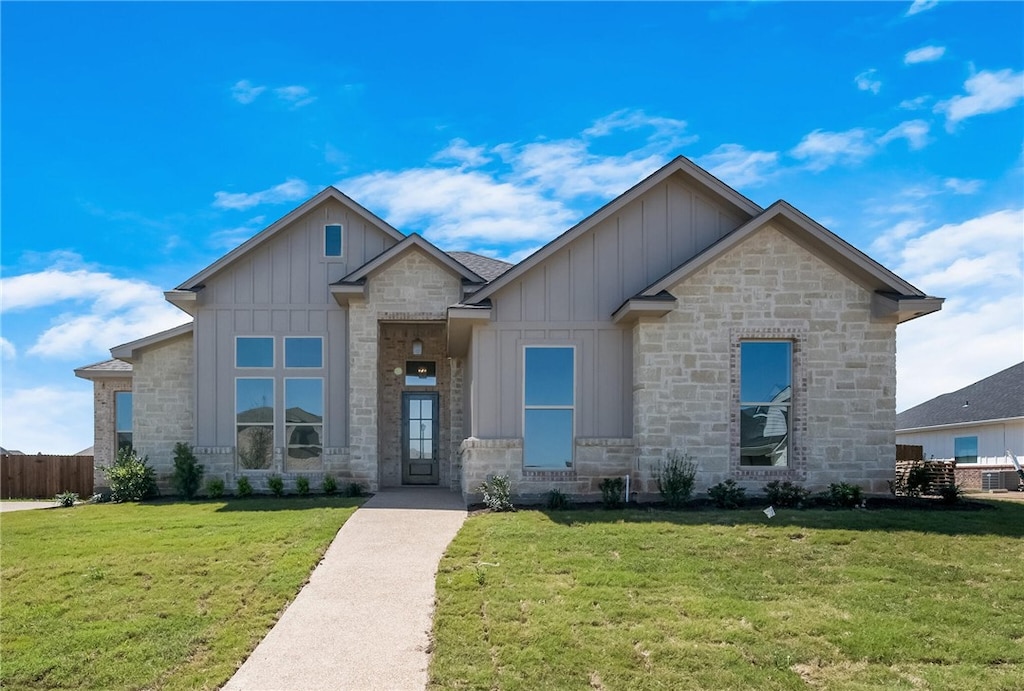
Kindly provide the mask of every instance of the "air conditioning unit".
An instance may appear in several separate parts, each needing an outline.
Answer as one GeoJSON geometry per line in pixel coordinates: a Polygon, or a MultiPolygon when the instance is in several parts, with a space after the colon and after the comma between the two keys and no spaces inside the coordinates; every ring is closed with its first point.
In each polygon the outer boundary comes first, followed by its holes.
{"type": "Polygon", "coordinates": [[[1017,476],[1015,472],[1011,471],[990,471],[986,472],[982,472],[981,485],[982,491],[1004,490],[1015,489],[1017,485],[1017,476]]]}

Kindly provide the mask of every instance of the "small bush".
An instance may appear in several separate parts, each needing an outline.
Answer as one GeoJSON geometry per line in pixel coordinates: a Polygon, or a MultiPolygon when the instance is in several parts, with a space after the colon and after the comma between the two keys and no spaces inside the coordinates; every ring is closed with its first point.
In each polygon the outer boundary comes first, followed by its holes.
{"type": "Polygon", "coordinates": [[[483,503],[491,510],[497,512],[515,511],[511,498],[511,487],[509,475],[498,475],[492,477],[490,481],[481,484],[477,490],[483,494],[483,503]]]}
{"type": "Polygon", "coordinates": [[[696,465],[689,456],[681,454],[675,450],[668,452],[667,462],[661,464],[655,474],[658,490],[666,504],[672,508],[680,508],[688,501],[692,494],[695,483],[696,465]]]}
{"type": "Polygon", "coordinates": [[[938,488],[939,495],[944,503],[949,504],[954,504],[958,502],[963,498],[964,492],[962,485],[955,484],[949,483],[951,484],[945,484],[938,488]]]}
{"type": "Polygon", "coordinates": [[[250,481],[247,476],[242,476],[237,479],[236,494],[239,497],[248,497],[252,495],[253,489],[250,481]]]}
{"type": "Polygon", "coordinates": [[[347,497],[360,497],[364,495],[364,488],[360,483],[356,482],[352,482],[347,485],[345,493],[347,497]]]}
{"type": "Polygon", "coordinates": [[[825,494],[826,499],[832,506],[842,508],[852,508],[860,505],[862,501],[862,490],[860,486],[845,483],[834,483],[830,484],[825,494]]]}
{"type": "Polygon", "coordinates": [[[791,507],[798,508],[804,505],[810,496],[810,491],[795,483],[789,481],[781,482],[777,480],[771,482],[766,485],[764,491],[769,504],[781,507],[791,507]]]}
{"type": "Polygon", "coordinates": [[[110,484],[112,500],[116,502],[139,501],[155,496],[158,492],[153,468],[148,465],[148,457],[139,457],[131,447],[125,447],[118,450],[114,463],[104,468],[110,484]]]}
{"type": "Polygon", "coordinates": [[[602,503],[606,509],[614,509],[619,508],[623,505],[624,481],[620,476],[613,478],[606,478],[601,481],[599,486],[602,496],[602,503]]]}
{"type": "Polygon", "coordinates": [[[904,477],[898,477],[894,480],[888,482],[892,494],[899,497],[917,498],[923,494],[929,483],[928,472],[923,462],[913,464],[904,477]]]}
{"type": "Polygon", "coordinates": [[[182,497],[189,500],[194,498],[200,487],[205,466],[199,464],[190,444],[179,442],[174,446],[174,465],[173,484],[178,494],[182,497]]]}
{"type": "Polygon", "coordinates": [[[565,510],[571,508],[571,501],[568,496],[558,489],[552,489],[546,494],[545,501],[546,508],[550,510],[565,510]]]}
{"type": "Polygon", "coordinates": [[[55,501],[62,507],[73,507],[79,498],[78,494],[70,491],[67,491],[56,494],[55,501]]]}
{"type": "Polygon", "coordinates": [[[309,479],[304,476],[299,476],[296,480],[296,492],[300,495],[308,495],[310,488],[309,479]]]}
{"type": "Polygon", "coordinates": [[[273,475],[268,478],[267,483],[269,489],[275,497],[279,497],[283,496],[285,492],[284,482],[280,475],[273,475]]]}
{"type": "Polygon", "coordinates": [[[223,496],[225,489],[225,484],[222,478],[211,478],[206,482],[205,491],[207,496],[212,499],[217,499],[223,496]]]}
{"type": "Polygon", "coordinates": [[[728,479],[715,485],[708,490],[708,496],[718,508],[727,509],[735,509],[745,505],[746,497],[745,489],[737,485],[736,481],[732,479],[728,479]]]}
{"type": "Polygon", "coordinates": [[[330,495],[334,494],[337,490],[337,482],[333,476],[329,475],[325,475],[322,482],[322,490],[325,494],[330,495]]]}

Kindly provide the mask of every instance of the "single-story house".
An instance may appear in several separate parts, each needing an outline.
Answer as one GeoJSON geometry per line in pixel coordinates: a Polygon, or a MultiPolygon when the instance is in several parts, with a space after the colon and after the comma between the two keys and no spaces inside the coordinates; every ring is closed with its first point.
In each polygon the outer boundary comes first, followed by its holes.
{"type": "Polygon", "coordinates": [[[193,317],[189,324],[112,348],[112,360],[75,370],[95,383],[95,456],[101,465],[127,442],[150,459],[165,484],[170,476],[174,443],[190,442],[209,475],[232,483],[243,474],[259,489],[271,474],[309,477],[313,487],[325,473],[370,489],[410,484],[441,485],[471,496],[488,477],[509,474],[515,494],[535,496],[555,488],[571,495],[595,497],[602,478],[627,476],[640,496],[656,493],[656,470],[671,451],[687,454],[696,462],[698,492],[730,477],[753,490],[776,478],[819,488],[840,480],[883,492],[895,466],[895,326],[941,309],[942,299],[926,295],[783,200],[764,209],[680,156],[515,265],[466,252],[445,252],[418,234],[405,235],[333,187],[325,189],[232,251],[166,293],[166,299],[193,317]]]}
{"type": "Polygon", "coordinates": [[[954,392],[944,394],[899,413],[896,417],[896,443],[923,447],[924,460],[955,460],[957,464],[957,480],[969,488],[986,488],[984,482],[987,472],[989,481],[1012,488],[1016,487],[1017,479],[1008,451],[1024,458],[1024,361],[954,392]]]}

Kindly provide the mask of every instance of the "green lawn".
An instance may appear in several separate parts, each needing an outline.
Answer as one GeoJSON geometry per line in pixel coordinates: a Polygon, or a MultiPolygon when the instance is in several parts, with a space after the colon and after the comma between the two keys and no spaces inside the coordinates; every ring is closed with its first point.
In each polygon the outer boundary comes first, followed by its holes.
{"type": "Polygon", "coordinates": [[[13,689],[194,689],[215,688],[226,682],[299,590],[334,536],[362,500],[337,498],[284,498],[215,502],[88,505],[74,508],[4,513],[0,534],[0,687],[13,689]]]}
{"type": "Polygon", "coordinates": [[[892,689],[896,688],[1018,690],[1024,687],[1024,504],[994,503],[994,509],[979,511],[875,510],[782,510],[770,521],[759,510],[692,512],[633,511],[525,512],[470,517],[440,565],[430,678],[432,689],[892,689]]]}

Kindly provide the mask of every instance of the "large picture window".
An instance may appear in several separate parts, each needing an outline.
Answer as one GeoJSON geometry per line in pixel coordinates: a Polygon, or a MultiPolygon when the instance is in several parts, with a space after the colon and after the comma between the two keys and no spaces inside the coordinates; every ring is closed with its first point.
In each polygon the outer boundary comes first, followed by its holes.
{"type": "Polygon", "coordinates": [[[740,464],[744,466],[789,466],[791,428],[793,351],[791,341],[744,341],[740,345],[740,464]]]}
{"type": "Polygon", "coordinates": [[[116,392],[114,401],[115,405],[115,431],[117,442],[117,449],[128,448],[132,448],[133,442],[133,396],[131,392],[116,392]]]}
{"type": "Polygon", "coordinates": [[[236,382],[236,443],[239,467],[246,469],[270,469],[273,456],[274,436],[274,380],[270,378],[238,378],[236,382]]]}
{"type": "Polygon", "coordinates": [[[292,471],[303,470],[315,470],[321,468],[323,429],[323,379],[305,379],[293,378],[285,380],[285,433],[287,441],[286,470],[292,471]]]}
{"type": "Polygon", "coordinates": [[[978,462],[978,436],[968,436],[966,437],[956,437],[954,440],[954,459],[957,464],[972,464],[978,462]]]}
{"type": "Polygon", "coordinates": [[[575,368],[575,352],[573,347],[544,347],[535,346],[524,348],[524,464],[526,468],[562,470],[572,467],[574,440],[575,368]]]}

